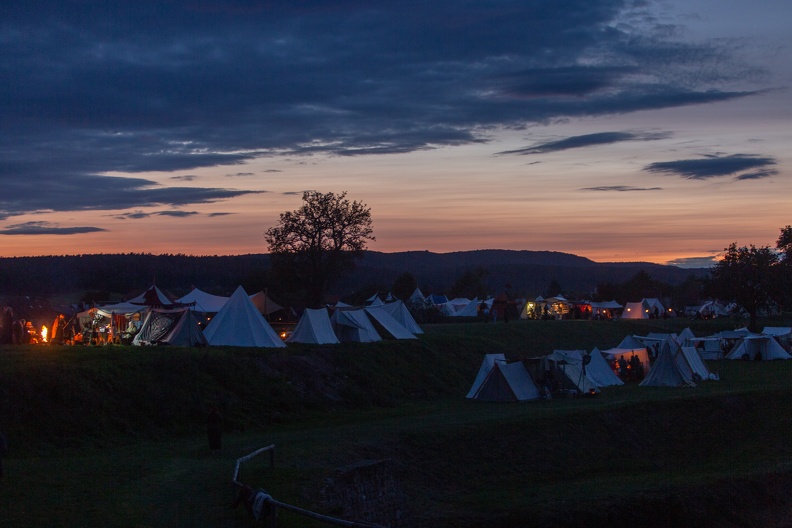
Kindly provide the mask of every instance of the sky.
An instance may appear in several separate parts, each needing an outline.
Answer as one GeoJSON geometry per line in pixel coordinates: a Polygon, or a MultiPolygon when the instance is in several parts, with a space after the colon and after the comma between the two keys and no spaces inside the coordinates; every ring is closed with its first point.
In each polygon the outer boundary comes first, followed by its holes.
{"type": "Polygon", "coordinates": [[[340,193],[371,208],[375,238],[368,249],[386,252],[425,250],[441,253],[481,249],[554,251],[577,254],[599,262],[644,261],[684,266],[710,266],[729,244],[774,246],[781,228],[792,223],[792,31],[792,3],[787,0],[453,0],[372,2],[356,0],[95,2],[93,0],[4,2],[0,14],[0,257],[105,253],[228,255],[268,252],[264,232],[278,222],[279,214],[299,208],[304,190],[340,193]]]}

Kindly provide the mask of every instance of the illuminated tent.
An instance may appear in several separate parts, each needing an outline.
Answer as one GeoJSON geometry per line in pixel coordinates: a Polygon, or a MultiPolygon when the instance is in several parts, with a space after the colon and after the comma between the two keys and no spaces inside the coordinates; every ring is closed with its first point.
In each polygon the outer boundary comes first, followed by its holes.
{"type": "Polygon", "coordinates": [[[266,316],[270,315],[275,312],[286,309],[285,308],[272,300],[263,290],[250,296],[250,300],[259,312],[266,316]]]}
{"type": "Polygon", "coordinates": [[[560,382],[562,388],[573,388],[581,393],[585,393],[597,390],[599,386],[584,373],[584,358],[587,353],[583,350],[555,350],[543,359],[544,369],[554,371],[555,376],[560,382]],[[563,377],[558,376],[559,372],[563,377]]]}
{"type": "Polygon", "coordinates": [[[633,348],[627,347],[625,348],[619,347],[601,351],[604,358],[607,362],[617,361],[619,358],[623,357],[629,364],[632,356],[637,356],[646,374],[650,369],[650,362],[649,355],[645,347],[640,346],[633,348]]]}
{"type": "Polygon", "coordinates": [[[623,319],[649,319],[649,309],[644,306],[642,302],[629,302],[625,304],[621,317],[623,319]]]}
{"type": "Polygon", "coordinates": [[[188,308],[183,308],[171,310],[154,308],[147,313],[140,329],[131,342],[135,345],[166,345],[194,347],[199,346],[206,346],[208,343],[191,312],[188,308]]]}
{"type": "Polygon", "coordinates": [[[205,336],[210,345],[215,346],[258,347],[285,347],[285,344],[256,308],[249,297],[240,285],[226,303],[209,323],[204,331],[205,336]]]}
{"type": "Polygon", "coordinates": [[[540,398],[540,393],[535,383],[522,362],[506,363],[504,354],[486,354],[472,387],[467,395],[468,399],[483,401],[526,401],[540,398]]]}
{"type": "Polygon", "coordinates": [[[326,308],[318,309],[306,309],[300,318],[291,336],[285,340],[289,343],[334,344],[340,343],[334,331],[326,308]]]}

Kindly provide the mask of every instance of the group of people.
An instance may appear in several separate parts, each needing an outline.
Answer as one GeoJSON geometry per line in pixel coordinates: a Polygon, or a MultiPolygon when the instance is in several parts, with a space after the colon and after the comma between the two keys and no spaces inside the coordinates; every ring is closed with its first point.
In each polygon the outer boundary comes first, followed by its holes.
{"type": "Polygon", "coordinates": [[[639,381],[643,379],[645,374],[643,365],[638,355],[632,355],[629,360],[629,361],[625,359],[624,354],[617,359],[617,371],[618,375],[623,382],[634,381],[639,381]]]}
{"type": "Polygon", "coordinates": [[[15,317],[12,308],[6,307],[3,311],[2,318],[0,321],[0,344],[12,344],[16,345],[33,344],[38,343],[42,341],[42,337],[38,330],[33,326],[32,322],[23,318],[17,319],[15,317]]]}

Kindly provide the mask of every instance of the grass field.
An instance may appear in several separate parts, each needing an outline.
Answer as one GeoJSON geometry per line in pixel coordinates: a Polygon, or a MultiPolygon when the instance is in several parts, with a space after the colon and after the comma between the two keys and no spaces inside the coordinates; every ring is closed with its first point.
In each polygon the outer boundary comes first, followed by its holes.
{"type": "MultiPolygon", "coordinates": [[[[485,352],[504,352],[513,357],[539,356],[559,348],[611,348],[628,334],[682,330],[689,321],[516,321],[498,325],[477,323],[429,326],[420,340],[329,347],[291,346],[285,350],[187,349],[107,347],[20,347],[0,349],[0,420],[10,441],[0,488],[0,526],[217,527],[257,526],[241,509],[231,509],[231,480],[236,458],[268,444],[276,444],[274,469],[265,457],[244,464],[243,481],[265,489],[279,501],[321,511],[321,489],[338,468],[369,460],[388,460],[405,499],[402,526],[757,526],[782,526],[792,507],[786,490],[792,483],[792,362],[714,362],[707,365],[722,378],[685,389],[641,388],[634,384],[604,389],[598,396],[516,404],[475,403],[464,400],[485,352]],[[206,410],[214,404],[222,409],[225,428],[222,453],[210,454],[204,433],[206,410]]],[[[737,326],[733,321],[702,321],[690,326],[698,336],[737,326]]],[[[329,526],[284,511],[277,526],[329,526]]]]}

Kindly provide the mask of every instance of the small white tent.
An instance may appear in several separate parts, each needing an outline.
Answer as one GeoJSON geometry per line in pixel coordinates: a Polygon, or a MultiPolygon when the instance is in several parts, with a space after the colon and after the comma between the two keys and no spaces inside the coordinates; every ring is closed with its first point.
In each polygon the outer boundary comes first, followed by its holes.
{"type": "Polygon", "coordinates": [[[178,304],[189,305],[192,311],[202,313],[217,313],[229,299],[229,297],[213,295],[205,292],[197,288],[193,288],[189,293],[177,300],[178,304]]]}
{"type": "Polygon", "coordinates": [[[280,348],[287,346],[267,322],[253,304],[250,298],[240,285],[222,308],[210,322],[204,331],[205,337],[211,346],[262,347],[280,348]]]}
{"type": "Polygon", "coordinates": [[[478,309],[481,302],[477,296],[465,306],[450,314],[449,315],[456,317],[474,317],[478,316],[478,309]]]}
{"type": "Polygon", "coordinates": [[[377,332],[370,320],[363,309],[356,309],[348,310],[336,309],[331,317],[331,321],[334,330],[338,338],[341,342],[369,342],[380,341],[382,338],[377,332]]]}
{"type": "Polygon", "coordinates": [[[291,336],[286,339],[286,343],[336,344],[340,342],[335,334],[326,308],[319,309],[306,309],[300,318],[291,336]]]}
{"type": "Polygon", "coordinates": [[[487,354],[483,361],[476,379],[467,396],[468,399],[483,401],[525,401],[540,398],[540,393],[533,380],[522,362],[506,363],[504,354],[487,354]]]}
{"type": "Polygon", "coordinates": [[[370,306],[365,308],[365,312],[375,320],[389,333],[396,339],[416,339],[416,336],[395,319],[386,311],[380,306],[370,306]]]}
{"type": "Polygon", "coordinates": [[[706,380],[715,378],[713,377],[703,361],[699,353],[695,347],[684,346],[680,348],[681,353],[676,356],[676,360],[681,369],[690,377],[695,381],[697,376],[701,380],[706,380]]]}
{"type": "Polygon", "coordinates": [[[651,369],[639,386],[644,387],[654,386],[675,387],[694,387],[695,385],[691,377],[689,377],[680,368],[676,360],[677,354],[682,354],[680,349],[671,350],[664,346],[660,351],[651,369]]]}
{"type": "Polygon", "coordinates": [[[644,308],[643,304],[640,302],[629,302],[625,304],[621,317],[623,319],[648,319],[649,317],[648,309],[644,308]]]}
{"type": "Polygon", "coordinates": [[[586,376],[598,387],[613,386],[623,385],[624,383],[613,370],[602,354],[599,349],[595,347],[589,355],[591,359],[585,367],[586,376]]]}
{"type": "Polygon", "coordinates": [[[393,302],[385,304],[381,308],[388,312],[391,316],[405,327],[409,331],[414,334],[423,334],[424,332],[415,320],[405,304],[402,301],[398,300],[393,302]]]}
{"type": "Polygon", "coordinates": [[[198,346],[206,346],[208,342],[188,308],[172,309],[152,309],[147,313],[139,331],[131,342],[135,345],[165,345],[193,347],[198,346]]]}

